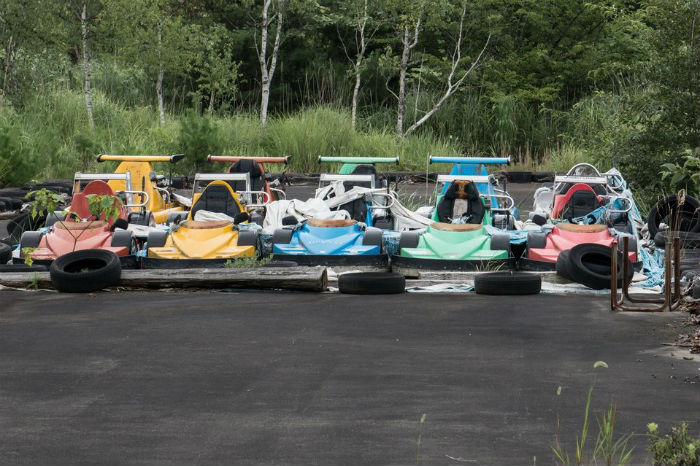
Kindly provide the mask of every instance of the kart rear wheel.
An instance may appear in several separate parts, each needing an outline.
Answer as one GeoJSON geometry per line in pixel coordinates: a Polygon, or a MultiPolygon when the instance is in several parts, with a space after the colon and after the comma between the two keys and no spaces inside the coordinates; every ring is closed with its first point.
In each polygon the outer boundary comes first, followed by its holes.
{"type": "Polygon", "coordinates": [[[121,272],[121,264],[118,256],[110,251],[98,249],[88,249],[71,252],[58,257],[50,266],[50,277],[55,288],[61,292],[80,293],[98,291],[113,286],[119,283],[121,272]]]}
{"type": "Polygon", "coordinates": [[[149,210],[144,212],[133,212],[129,214],[127,219],[130,224],[145,226],[151,226],[151,227],[155,226],[155,221],[153,215],[149,210]]]}
{"type": "Polygon", "coordinates": [[[490,250],[504,250],[510,253],[511,247],[510,240],[510,236],[506,234],[496,234],[491,237],[490,246],[490,250]]]}
{"type": "Polygon", "coordinates": [[[132,241],[133,235],[131,231],[121,230],[119,231],[115,231],[112,236],[111,247],[127,247],[131,252],[132,241]]]}
{"type": "Polygon", "coordinates": [[[39,246],[42,237],[42,233],[37,231],[26,231],[21,235],[20,246],[20,250],[23,250],[25,248],[35,248],[39,246]]]}
{"type": "Polygon", "coordinates": [[[542,232],[529,232],[527,235],[527,249],[541,249],[546,247],[546,241],[547,237],[546,233],[542,232]]]}
{"type": "Polygon", "coordinates": [[[400,234],[399,247],[398,252],[405,248],[416,248],[419,243],[420,235],[415,232],[403,232],[400,234]]]}
{"type": "Polygon", "coordinates": [[[483,273],[475,275],[474,286],[476,294],[497,295],[523,295],[538,294],[541,290],[541,278],[539,274],[520,272],[493,272],[489,273],[483,273]]]}
{"type": "Polygon", "coordinates": [[[405,292],[405,277],[401,274],[385,272],[358,272],[342,274],[338,278],[338,285],[340,293],[349,294],[369,295],[388,294],[397,294],[405,292]]]}
{"type": "Polygon", "coordinates": [[[257,250],[258,238],[258,232],[252,231],[240,231],[238,235],[238,239],[237,244],[239,246],[254,246],[257,250]]]}
{"type": "Polygon", "coordinates": [[[363,238],[363,246],[378,246],[381,252],[383,249],[383,238],[382,231],[378,229],[374,228],[367,228],[364,233],[363,238]]]}
{"type": "Polygon", "coordinates": [[[50,227],[51,227],[56,223],[60,221],[64,221],[66,218],[66,213],[64,212],[58,211],[54,211],[47,216],[45,223],[45,227],[49,228],[50,227]]]}
{"type": "Polygon", "coordinates": [[[273,237],[272,241],[273,245],[276,244],[289,244],[291,241],[293,233],[293,230],[289,229],[276,229],[273,233],[273,237]]]}
{"type": "Polygon", "coordinates": [[[0,243],[0,264],[5,264],[11,260],[12,258],[12,248],[8,245],[4,243],[0,243]]]}
{"type": "Polygon", "coordinates": [[[155,247],[154,248],[160,247],[164,247],[166,243],[167,237],[167,233],[163,231],[152,231],[148,233],[147,242],[147,248],[155,247]]]}

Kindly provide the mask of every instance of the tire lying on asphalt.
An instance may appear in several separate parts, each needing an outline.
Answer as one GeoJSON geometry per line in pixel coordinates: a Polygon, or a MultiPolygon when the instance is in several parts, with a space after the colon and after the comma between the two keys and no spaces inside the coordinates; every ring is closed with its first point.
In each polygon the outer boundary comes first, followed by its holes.
{"type": "Polygon", "coordinates": [[[686,195],[684,201],[676,195],[671,195],[665,197],[656,203],[650,211],[648,219],[648,226],[650,237],[654,239],[659,230],[659,225],[663,222],[673,229],[692,232],[700,232],[700,201],[690,196],[686,195]]]}
{"type": "MultiPolygon", "coordinates": [[[[611,275],[612,249],[606,246],[597,244],[579,244],[570,250],[567,270],[571,276],[571,279],[588,287],[597,290],[610,288],[611,280],[611,275]]],[[[628,260],[628,282],[631,282],[634,272],[633,265],[628,258],[623,258],[622,252],[616,251],[617,257],[617,287],[622,287],[622,270],[623,260],[628,260]]]]}
{"type": "Polygon", "coordinates": [[[574,281],[568,269],[570,258],[570,250],[565,250],[560,253],[557,259],[556,266],[556,271],[558,275],[569,280],[574,281]]]}
{"type": "Polygon", "coordinates": [[[96,249],[88,249],[71,252],[58,257],[50,266],[50,278],[55,288],[61,292],[80,293],[98,291],[113,286],[119,283],[121,272],[121,266],[119,258],[112,251],[96,249]]]}
{"type": "Polygon", "coordinates": [[[4,243],[0,243],[0,264],[5,264],[11,260],[12,258],[12,248],[8,245],[4,243]]]}
{"type": "Polygon", "coordinates": [[[405,277],[401,274],[385,272],[357,272],[343,274],[339,276],[338,280],[339,292],[347,294],[373,295],[384,294],[397,294],[405,292],[405,277]]]}
{"type": "Polygon", "coordinates": [[[474,285],[476,294],[497,295],[523,295],[538,294],[541,290],[541,278],[538,274],[522,272],[489,272],[475,275],[474,285]]]}

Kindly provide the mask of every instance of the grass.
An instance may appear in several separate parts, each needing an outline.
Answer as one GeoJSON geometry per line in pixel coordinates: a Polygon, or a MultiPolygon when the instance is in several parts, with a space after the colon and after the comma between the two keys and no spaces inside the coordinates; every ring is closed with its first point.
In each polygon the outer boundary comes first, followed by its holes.
{"type": "Polygon", "coordinates": [[[234,259],[230,259],[225,262],[224,265],[225,268],[255,268],[263,266],[272,260],[271,256],[259,259],[256,255],[256,257],[242,257],[234,259]]]}

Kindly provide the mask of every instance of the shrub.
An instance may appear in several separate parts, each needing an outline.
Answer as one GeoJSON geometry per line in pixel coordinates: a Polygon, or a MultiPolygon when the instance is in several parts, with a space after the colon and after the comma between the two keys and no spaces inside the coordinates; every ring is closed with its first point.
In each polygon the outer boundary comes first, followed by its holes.
{"type": "MultiPolygon", "coordinates": [[[[186,155],[184,162],[185,166],[190,168],[195,172],[205,169],[207,155],[219,152],[217,127],[213,124],[208,116],[199,115],[195,110],[189,110],[179,119],[179,134],[177,140],[178,150],[186,155]]],[[[182,170],[183,166],[178,168],[182,170]]]]}
{"type": "Polygon", "coordinates": [[[0,114],[0,187],[24,183],[29,180],[35,175],[37,171],[34,165],[34,154],[28,143],[28,139],[22,134],[22,129],[9,121],[12,117],[6,119],[0,114]]]}
{"type": "Polygon", "coordinates": [[[682,423],[680,427],[672,427],[670,433],[661,438],[658,434],[658,425],[654,423],[647,424],[649,435],[649,441],[648,450],[653,454],[652,464],[656,466],[700,466],[700,439],[695,439],[688,435],[686,423],[682,423]]]}

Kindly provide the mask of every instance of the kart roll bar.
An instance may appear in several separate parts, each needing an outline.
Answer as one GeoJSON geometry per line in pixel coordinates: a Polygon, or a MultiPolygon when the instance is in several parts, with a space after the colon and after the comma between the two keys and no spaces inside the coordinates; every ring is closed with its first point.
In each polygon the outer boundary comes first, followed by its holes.
{"type": "Polygon", "coordinates": [[[393,157],[346,157],[324,156],[318,156],[318,162],[335,162],[353,164],[364,164],[387,163],[392,163],[399,164],[399,156],[393,157]]]}
{"type": "Polygon", "coordinates": [[[150,198],[147,192],[134,190],[131,189],[131,178],[130,173],[110,173],[86,174],[78,172],[74,174],[74,180],[73,193],[80,192],[80,181],[109,180],[124,181],[126,189],[118,192],[124,192],[127,196],[127,203],[123,205],[128,208],[144,207],[149,202],[150,198]],[[133,195],[141,195],[142,203],[133,203],[133,195]]]}
{"type": "Polygon", "coordinates": [[[270,194],[264,191],[256,191],[249,189],[251,188],[250,173],[225,173],[221,174],[207,173],[199,173],[195,175],[193,190],[196,189],[199,182],[202,181],[241,181],[245,182],[246,190],[235,191],[240,195],[245,205],[252,208],[260,208],[269,203],[271,200],[270,194]],[[252,195],[263,195],[263,204],[252,204],[252,195]]]}
{"type": "Polygon", "coordinates": [[[596,174],[595,176],[601,176],[601,175],[597,168],[591,164],[584,162],[574,165],[567,173],[567,175],[571,175],[576,172],[577,169],[583,167],[587,167],[593,170],[596,174]]]}
{"type": "Polygon", "coordinates": [[[255,162],[262,163],[281,163],[288,164],[289,160],[292,156],[270,157],[244,156],[229,156],[211,155],[211,154],[207,156],[207,160],[213,162],[229,162],[233,163],[237,162],[241,160],[251,160],[255,162]]]}
{"type": "Polygon", "coordinates": [[[511,161],[511,157],[472,157],[450,156],[437,156],[429,155],[429,163],[442,163],[465,164],[502,164],[509,165],[511,161]]]}
{"type": "Polygon", "coordinates": [[[353,182],[369,182],[371,190],[375,188],[375,179],[374,175],[338,174],[320,174],[319,181],[319,185],[323,185],[324,182],[344,181],[353,182]]]}
{"type": "Polygon", "coordinates": [[[368,206],[368,209],[390,209],[397,202],[396,197],[393,192],[389,193],[382,192],[373,193],[369,194],[372,197],[377,196],[389,198],[390,202],[386,205],[381,205],[372,203],[372,204],[368,206]]]}
{"type": "MultiPolygon", "coordinates": [[[[473,183],[490,183],[490,176],[486,175],[438,175],[437,179],[437,183],[444,183],[458,181],[469,181],[473,183]]],[[[510,211],[515,206],[515,202],[513,198],[505,192],[501,190],[497,190],[494,186],[493,190],[496,192],[484,194],[479,192],[479,194],[483,199],[488,200],[493,198],[506,200],[508,204],[504,207],[491,207],[491,211],[510,211]]]]}
{"type": "Polygon", "coordinates": [[[164,162],[175,163],[186,156],[183,154],[177,154],[166,156],[140,155],[119,155],[99,154],[97,157],[97,162],[111,161],[134,162],[164,162]]]}

